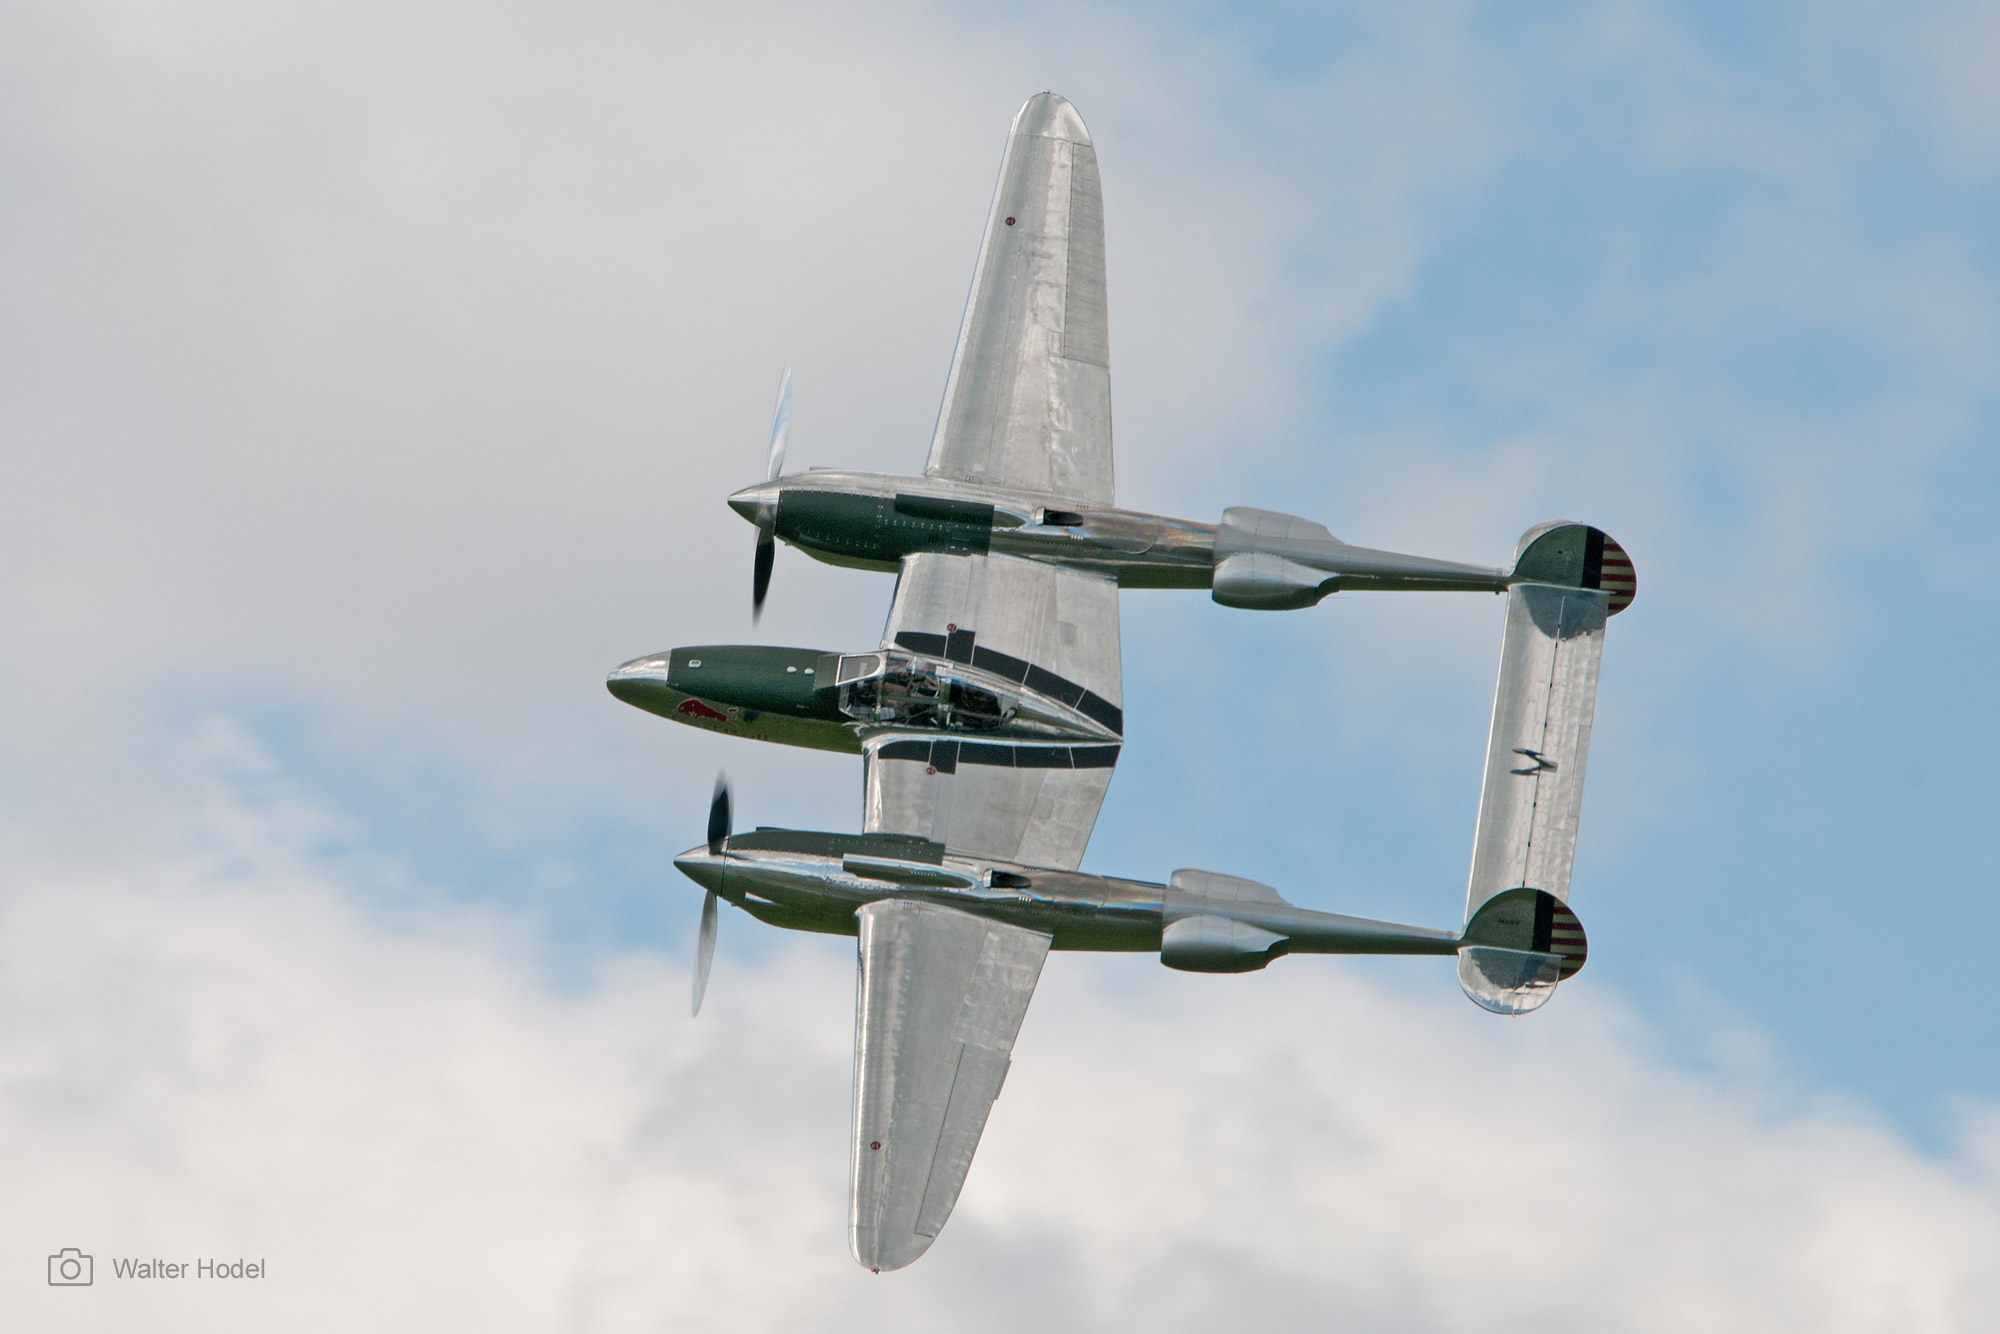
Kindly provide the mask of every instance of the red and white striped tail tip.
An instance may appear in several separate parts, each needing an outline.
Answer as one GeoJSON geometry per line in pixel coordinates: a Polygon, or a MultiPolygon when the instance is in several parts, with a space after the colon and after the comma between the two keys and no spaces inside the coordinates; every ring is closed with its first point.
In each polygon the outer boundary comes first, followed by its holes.
{"type": "Polygon", "coordinates": [[[1565,980],[1580,971],[1587,959],[1587,942],[1581,922],[1562,900],[1547,892],[1523,886],[1492,895],[1469,918],[1462,937],[1465,946],[1557,956],[1560,960],[1556,981],[1565,980]]]}
{"type": "Polygon", "coordinates": [[[1601,588],[1611,594],[1607,613],[1614,615],[1631,605],[1636,595],[1636,571],[1630,556],[1619,544],[1599,530],[1593,529],[1592,556],[1596,558],[1587,567],[1586,577],[1587,585],[1601,588]],[[1594,573],[1595,581],[1589,582],[1594,573]]]}
{"type": "Polygon", "coordinates": [[[1550,914],[1546,950],[1562,958],[1557,981],[1566,980],[1582,969],[1587,957],[1587,941],[1579,919],[1565,905],[1557,903],[1550,914]]]}
{"type": "Polygon", "coordinates": [[[1541,583],[1605,591],[1609,596],[1607,614],[1615,614],[1630,606],[1636,595],[1636,572],[1631,558],[1622,546],[1597,527],[1566,521],[1555,521],[1537,525],[1524,534],[1518,547],[1511,582],[1541,583]]]}

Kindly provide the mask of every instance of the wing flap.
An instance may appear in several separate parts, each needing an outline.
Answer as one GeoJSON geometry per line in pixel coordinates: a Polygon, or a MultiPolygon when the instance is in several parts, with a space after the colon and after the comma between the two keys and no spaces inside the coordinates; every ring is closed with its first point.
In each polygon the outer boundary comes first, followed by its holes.
{"type": "Polygon", "coordinates": [[[1049,947],[1051,937],[934,904],[886,899],[860,909],[850,1243],[857,1261],[874,1270],[895,1269],[912,1262],[928,1248],[955,1206],[992,1106],[1005,1079],[1013,1046],[1049,947]]]}
{"type": "Polygon", "coordinates": [[[945,740],[905,733],[886,733],[864,742],[864,830],[914,834],[942,843],[958,852],[1033,866],[1073,871],[1080,862],[1110,781],[1119,747],[986,744],[945,740]]]}

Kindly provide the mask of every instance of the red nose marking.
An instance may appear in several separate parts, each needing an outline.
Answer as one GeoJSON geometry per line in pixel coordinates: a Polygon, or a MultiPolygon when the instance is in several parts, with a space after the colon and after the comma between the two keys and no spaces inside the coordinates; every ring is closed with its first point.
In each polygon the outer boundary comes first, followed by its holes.
{"type": "Polygon", "coordinates": [[[727,715],[712,708],[697,699],[689,698],[679,705],[676,712],[681,715],[715,721],[728,721],[727,715]]]}
{"type": "Polygon", "coordinates": [[[1007,226],[1011,226],[1015,225],[1016,219],[1010,216],[1005,219],[1005,223],[1007,226]]]}

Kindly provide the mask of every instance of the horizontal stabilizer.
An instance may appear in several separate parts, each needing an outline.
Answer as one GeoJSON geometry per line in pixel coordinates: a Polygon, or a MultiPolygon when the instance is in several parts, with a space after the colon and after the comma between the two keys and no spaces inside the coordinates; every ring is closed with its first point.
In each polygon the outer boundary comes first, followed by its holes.
{"type": "Polygon", "coordinates": [[[1543,1003],[1555,984],[1582,965],[1582,933],[1567,908],[1607,616],[1618,598],[1629,604],[1633,584],[1628,557],[1597,529],[1575,524],[1544,524],[1523,537],[1508,605],[1466,906],[1466,947],[1460,952],[1459,977],[1469,997],[1488,1009],[1515,1014],[1543,1003]]]}
{"type": "Polygon", "coordinates": [[[1542,890],[1567,900],[1609,598],[1604,591],[1530,583],[1510,590],[1467,903],[1468,920],[1490,896],[1519,887],[1542,890]]]}

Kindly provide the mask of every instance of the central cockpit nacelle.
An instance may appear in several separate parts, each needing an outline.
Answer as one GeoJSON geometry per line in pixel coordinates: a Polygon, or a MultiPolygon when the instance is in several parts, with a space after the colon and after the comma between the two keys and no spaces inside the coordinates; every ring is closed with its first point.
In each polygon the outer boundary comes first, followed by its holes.
{"type": "Polygon", "coordinates": [[[893,650],[840,656],[835,675],[840,713],[869,726],[903,726],[980,731],[996,730],[1020,714],[1021,700],[961,677],[955,664],[893,650]]]}
{"type": "Polygon", "coordinates": [[[846,656],[809,649],[742,645],[685,646],[622,664],[606,681],[612,694],[625,702],[682,723],[730,734],[827,749],[854,751],[866,735],[886,730],[918,730],[971,734],[986,738],[1106,743],[1119,740],[1117,709],[1084,689],[1023,662],[992,653],[969,663],[896,645],[846,656]]]}
{"type": "Polygon", "coordinates": [[[1115,733],[1076,708],[971,665],[894,648],[841,656],[820,676],[835,683],[839,713],[865,727],[907,727],[985,733],[1008,732],[1042,736],[1099,740],[1115,738],[1115,733]]]}

